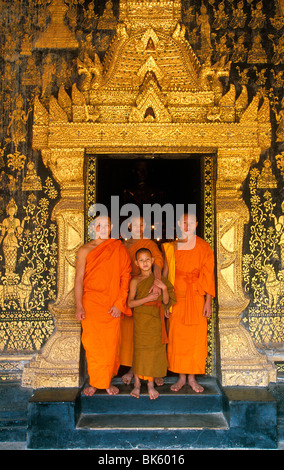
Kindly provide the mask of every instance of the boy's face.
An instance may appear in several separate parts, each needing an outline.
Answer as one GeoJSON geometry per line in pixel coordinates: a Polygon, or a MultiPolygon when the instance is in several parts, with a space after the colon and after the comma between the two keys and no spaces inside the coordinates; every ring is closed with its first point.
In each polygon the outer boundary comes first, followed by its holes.
{"type": "Polygon", "coordinates": [[[138,256],[136,261],[136,265],[140,268],[141,271],[147,271],[151,269],[154,260],[151,256],[150,253],[146,252],[140,252],[138,256]]]}

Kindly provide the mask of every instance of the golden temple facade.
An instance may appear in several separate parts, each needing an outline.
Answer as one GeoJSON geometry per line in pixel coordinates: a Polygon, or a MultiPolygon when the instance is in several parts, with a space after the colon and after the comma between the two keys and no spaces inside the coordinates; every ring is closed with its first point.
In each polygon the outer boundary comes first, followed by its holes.
{"type": "MultiPolygon", "coordinates": [[[[177,158],[182,155],[201,155],[203,159],[204,236],[215,248],[217,296],[214,302],[214,318],[209,327],[211,348],[208,374],[219,375],[223,386],[264,386],[276,381],[278,372],[283,372],[284,352],[283,316],[284,256],[283,247],[284,227],[283,210],[284,146],[283,120],[284,0],[262,1],[121,0],[116,2],[45,0],[37,1],[13,1],[13,7],[1,20],[3,25],[1,62],[2,68],[1,97],[2,109],[1,180],[1,322],[0,359],[2,380],[19,379],[24,387],[78,387],[81,382],[81,329],[75,318],[74,281],[77,249],[85,242],[88,205],[96,201],[96,185],[102,183],[96,157],[112,154],[124,158],[139,155],[177,158]]],[[[0,0],[1,13],[7,12],[11,1],[0,0]]]]}

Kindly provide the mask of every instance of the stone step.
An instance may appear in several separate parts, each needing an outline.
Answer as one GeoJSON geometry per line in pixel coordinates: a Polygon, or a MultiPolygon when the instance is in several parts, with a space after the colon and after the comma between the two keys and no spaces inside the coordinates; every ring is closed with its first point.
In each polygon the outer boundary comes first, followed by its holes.
{"type": "Polygon", "coordinates": [[[18,412],[11,413],[9,417],[6,412],[1,414],[0,415],[0,442],[9,441],[25,441],[27,433],[27,416],[22,413],[16,413],[18,412]]]}
{"type": "Polygon", "coordinates": [[[124,385],[119,379],[112,381],[119,389],[119,394],[114,396],[110,396],[104,391],[98,390],[92,397],[88,397],[81,393],[80,399],[80,412],[85,415],[87,414],[104,415],[138,415],[136,414],[148,415],[167,414],[165,415],[178,414],[189,414],[212,413],[222,412],[223,408],[223,396],[215,378],[202,378],[199,382],[204,388],[204,392],[200,393],[194,392],[190,386],[186,385],[178,392],[171,391],[170,387],[176,379],[172,378],[165,378],[165,385],[156,388],[159,393],[159,397],[154,400],[150,400],[147,391],[147,384],[142,382],[140,398],[135,398],[130,395],[133,385],[124,385]]]}
{"type": "Polygon", "coordinates": [[[97,414],[81,414],[76,427],[78,429],[84,429],[100,431],[104,429],[111,430],[115,429],[120,431],[141,429],[148,430],[173,430],[182,429],[186,430],[193,429],[197,430],[212,429],[228,429],[228,424],[222,412],[217,413],[202,413],[180,414],[135,414],[121,415],[109,414],[105,415],[97,414]]]}
{"type": "Polygon", "coordinates": [[[206,390],[201,394],[196,393],[186,386],[177,393],[169,391],[174,378],[167,378],[164,386],[158,388],[160,395],[156,400],[150,400],[145,382],[141,390],[141,396],[138,400],[129,394],[132,387],[123,385],[121,379],[115,381],[121,391],[118,395],[110,396],[105,391],[98,391],[91,397],[84,396],[81,389],[62,389],[36,390],[29,401],[28,416],[27,449],[111,449],[115,450],[152,449],[226,449],[239,448],[276,449],[278,442],[276,401],[269,391],[258,387],[219,387],[217,379],[210,377],[205,377],[199,380],[206,390]]]}
{"type": "Polygon", "coordinates": [[[0,391],[0,400],[1,404],[0,415],[0,442],[8,441],[9,442],[25,441],[27,433],[28,413],[27,411],[28,407],[28,402],[31,395],[31,390],[23,389],[19,383],[7,383],[1,384],[0,391]]]}
{"type": "Polygon", "coordinates": [[[79,409],[76,427],[80,437],[91,447],[100,448],[106,446],[110,449],[119,448],[138,448],[142,445],[148,448],[174,448],[177,441],[182,447],[200,439],[201,445],[218,439],[218,432],[228,431],[228,423],[223,410],[224,398],[215,377],[203,377],[197,380],[205,388],[203,393],[195,393],[190,386],[186,385],[177,393],[170,390],[171,385],[176,381],[176,377],[166,377],[164,385],[156,388],[159,392],[159,397],[153,401],[149,398],[146,382],[142,382],[140,399],[135,398],[130,395],[133,385],[125,386],[119,378],[112,382],[119,388],[119,394],[111,397],[104,391],[99,390],[91,397],[87,397],[81,394],[78,401],[79,409]]]}
{"type": "Polygon", "coordinates": [[[147,382],[142,382],[140,399],[135,398],[130,395],[133,385],[125,386],[119,379],[112,381],[119,389],[119,394],[111,397],[104,391],[98,391],[91,397],[87,397],[81,394],[79,400],[79,409],[76,429],[81,437],[90,446],[99,448],[103,446],[110,448],[137,447],[143,445],[147,447],[164,448],[175,446],[176,440],[181,445],[201,438],[203,446],[208,439],[214,441],[217,437],[217,432],[228,430],[228,423],[223,409],[224,398],[216,379],[212,377],[201,377],[198,382],[204,387],[204,392],[196,393],[187,384],[178,392],[171,392],[170,387],[177,379],[173,377],[167,377],[163,386],[157,387],[160,396],[154,400],[150,399],[147,390],[147,382]]]}

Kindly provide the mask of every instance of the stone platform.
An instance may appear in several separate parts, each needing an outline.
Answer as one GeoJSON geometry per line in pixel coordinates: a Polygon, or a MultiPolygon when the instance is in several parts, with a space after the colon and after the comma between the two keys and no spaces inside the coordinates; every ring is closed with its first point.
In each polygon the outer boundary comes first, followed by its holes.
{"type": "Polygon", "coordinates": [[[176,393],[170,392],[170,385],[176,379],[168,377],[164,386],[158,388],[160,395],[158,399],[153,401],[148,398],[146,384],[142,385],[140,400],[129,396],[132,387],[123,385],[120,378],[116,380],[120,391],[118,396],[108,396],[104,391],[99,391],[92,397],[85,397],[80,389],[41,389],[35,390],[22,388],[19,383],[0,383],[0,449],[64,449],[108,449],[112,450],[149,449],[180,450],[193,449],[284,449],[284,381],[265,387],[221,387],[215,377],[204,377],[199,380],[206,388],[202,394],[195,394],[188,385],[176,393]]]}
{"type": "Polygon", "coordinates": [[[92,397],[86,397],[78,389],[52,389],[36,390],[31,397],[28,408],[27,449],[108,449],[112,450],[165,449],[169,450],[184,449],[277,449],[278,444],[277,429],[277,404],[275,398],[267,389],[246,387],[222,388],[215,377],[204,377],[199,380],[206,390],[201,394],[196,394],[188,385],[176,393],[170,392],[170,385],[176,379],[168,377],[164,386],[158,388],[160,395],[157,400],[149,400],[145,383],[144,383],[139,400],[128,395],[132,387],[123,385],[119,379],[117,384],[120,389],[119,395],[111,396],[100,390],[92,397]]]}

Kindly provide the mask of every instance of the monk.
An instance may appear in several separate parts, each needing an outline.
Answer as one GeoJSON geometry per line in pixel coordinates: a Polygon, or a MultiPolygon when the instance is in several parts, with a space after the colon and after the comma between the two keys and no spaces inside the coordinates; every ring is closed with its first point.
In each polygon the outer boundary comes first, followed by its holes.
{"type": "Polygon", "coordinates": [[[131,263],[127,250],[119,240],[109,238],[112,226],[108,217],[100,216],[93,221],[94,227],[94,239],[84,245],[78,250],[75,281],[76,319],[82,323],[82,343],[86,352],[86,356],[89,378],[89,386],[84,389],[84,394],[91,397],[99,389],[105,389],[109,395],[116,395],[120,390],[111,383],[112,377],[117,374],[119,366],[119,354],[121,317],[127,310],[127,299],[130,279],[131,263]]]}
{"type": "MultiPolygon", "coordinates": [[[[149,291],[160,295],[161,291],[158,285],[156,285],[155,280],[160,280],[163,266],[163,256],[156,243],[152,240],[143,238],[143,231],[146,223],[142,217],[134,217],[131,221],[131,230],[132,238],[124,240],[124,244],[127,249],[131,259],[131,265],[132,269],[131,274],[131,278],[139,274],[139,268],[136,263],[135,254],[138,249],[142,248],[148,248],[151,252],[154,259],[153,267],[152,268],[154,276],[153,283],[149,291]]],[[[130,384],[133,377],[132,363],[133,359],[133,318],[129,313],[123,317],[121,324],[121,337],[120,360],[120,364],[130,368],[122,377],[123,382],[128,385],[130,384]]],[[[163,379],[159,377],[155,377],[157,385],[163,385],[163,379]]]]}
{"type": "Polygon", "coordinates": [[[177,302],[173,307],[170,315],[169,324],[168,353],[169,370],[179,374],[177,382],[171,386],[171,391],[179,391],[186,383],[186,378],[188,374],[188,383],[194,391],[200,393],[205,389],[196,381],[195,374],[204,374],[207,355],[207,320],[211,314],[211,299],[215,296],[214,273],[214,258],[212,250],[209,244],[196,235],[197,220],[195,214],[184,214],[178,222],[182,235],[177,241],[163,244],[163,248],[165,255],[165,268],[163,272],[174,286],[177,302]]]}
{"type": "Polygon", "coordinates": [[[156,285],[160,287],[162,294],[149,292],[154,280],[154,276],[152,270],[154,259],[150,250],[142,248],[136,252],[136,264],[140,270],[140,274],[131,279],[128,300],[129,308],[133,308],[134,322],[134,352],[133,359],[134,387],[130,395],[136,398],[140,397],[141,379],[148,381],[148,391],[150,399],[155,399],[160,395],[154,386],[154,377],[162,377],[166,375],[168,366],[166,349],[167,337],[164,317],[169,308],[175,301],[174,289],[170,282],[165,278],[156,281],[156,285]]]}

